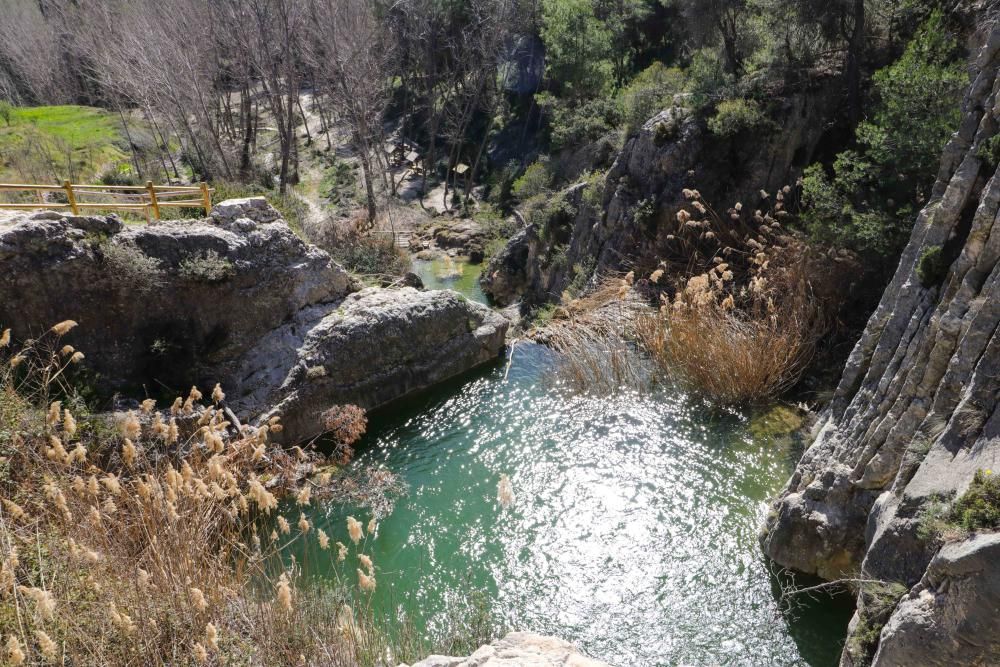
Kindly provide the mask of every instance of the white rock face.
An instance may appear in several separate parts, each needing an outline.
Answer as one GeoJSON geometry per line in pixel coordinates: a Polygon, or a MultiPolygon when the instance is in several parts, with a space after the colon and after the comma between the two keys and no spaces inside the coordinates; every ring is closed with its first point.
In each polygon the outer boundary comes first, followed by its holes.
{"type": "Polygon", "coordinates": [[[608,667],[605,663],[590,658],[578,651],[572,644],[557,638],[526,632],[515,632],[490,644],[483,646],[469,657],[454,657],[433,655],[413,665],[412,667],[608,667]]]}

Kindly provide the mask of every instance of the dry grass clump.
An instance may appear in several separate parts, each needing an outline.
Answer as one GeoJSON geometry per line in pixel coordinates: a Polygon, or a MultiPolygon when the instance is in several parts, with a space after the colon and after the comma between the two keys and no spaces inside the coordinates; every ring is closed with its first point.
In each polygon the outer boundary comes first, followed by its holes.
{"type": "MultiPolygon", "coordinates": [[[[783,200],[790,187],[779,193],[771,210],[747,216],[739,203],[721,217],[704,202],[697,191],[684,191],[690,205],[678,211],[676,234],[668,237],[689,253],[685,259],[688,269],[673,287],[674,295],[662,291],[660,313],[640,318],[636,328],[644,347],[665,372],[687,388],[723,404],[739,404],[771,399],[794,384],[806,369],[827,326],[831,301],[817,297],[812,282],[833,266],[826,259],[794,234],[783,232],[778,218],[786,217],[783,200]]],[[[660,285],[667,270],[677,274],[677,259],[665,262],[647,278],[650,284],[660,285]]],[[[834,252],[830,260],[842,257],[834,252]]]]}
{"type": "Polygon", "coordinates": [[[217,385],[206,407],[197,387],[162,411],[150,400],[112,420],[78,413],[52,396],[66,396],[65,373],[81,357],[60,339],[76,323],[66,322],[11,351],[9,330],[0,334],[0,477],[0,652],[9,664],[136,665],[161,664],[329,665],[372,664],[388,659],[389,640],[373,625],[366,601],[376,587],[376,566],[365,553],[376,527],[345,526],[351,547],[313,527],[303,512],[294,526],[275,512],[284,496],[304,507],[330,489],[330,473],[317,472],[319,457],[296,448],[288,452],[269,445],[269,434],[282,430],[277,418],[258,428],[236,427],[219,406],[226,396],[217,385]],[[288,555],[291,547],[306,541],[328,552],[343,570],[340,581],[323,585],[307,583],[307,565],[288,555]]]}
{"type": "Polygon", "coordinates": [[[623,387],[642,389],[649,385],[651,378],[650,364],[635,344],[636,335],[635,324],[641,315],[650,313],[650,307],[631,289],[634,276],[630,273],[623,278],[606,278],[599,282],[598,286],[559,310],[557,316],[550,320],[536,336],[561,354],[561,362],[557,368],[557,377],[566,386],[574,390],[607,394],[623,387]]]}

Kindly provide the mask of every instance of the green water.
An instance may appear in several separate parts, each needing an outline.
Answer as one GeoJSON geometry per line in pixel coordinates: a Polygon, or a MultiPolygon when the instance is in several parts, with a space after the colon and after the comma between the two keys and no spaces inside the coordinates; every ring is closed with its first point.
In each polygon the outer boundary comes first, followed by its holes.
{"type": "MultiPolygon", "coordinates": [[[[526,629],[561,636],[614,665],[835,665],[850,613],[849,606],[822,601],[800,609],[793,620],[780,613],[771,579],[755,540],[768,501],[786,479],[793,463],[788,446],[750,438],[747,418],[737,415],[713,416],[675,395],[571,396],[551,383],[554,353],[538,345],[518,345],[508,372],[502,363],[375,414],[353,465],[362,470],[380,466],[400,476],[410,489],[364,547],[376,563],[378,584],[373,603],[389,618],[407,617],[428,633],[441,632],[447,607],[468,602],[470,589],[483,592],[495,621],[507,629],[526,629]],[[509,474],[516,498],[506,510],[496,501],[499,475],[509,474]]],[[[314,508],[313,520],[334,538],[347,542],[343,517],[352,512],[367,522],[369,514],[338,506],[314,508]]],[[[346,564],[352,574],[358,565],[352,554],[346,564]]],[[[330,552],[321,552],[332,572],[330,552]]]]}
{"type": "Polygon", "coordinates": [[[479,278],[484,266],[469,264],[464,258],[453,258],[445,256],[441,258],[432,260],[412,259],[412,270],[420,277],[427,289],[452,289],[463,294],[469,299],[483,303],[487,303],[486,297],[479,284],[479,278]]]}

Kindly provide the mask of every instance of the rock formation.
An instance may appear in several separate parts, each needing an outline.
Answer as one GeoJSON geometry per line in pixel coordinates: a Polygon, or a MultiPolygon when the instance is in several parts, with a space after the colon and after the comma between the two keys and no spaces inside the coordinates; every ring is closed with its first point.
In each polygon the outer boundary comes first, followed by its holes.
{"type": "Polygon", "coordinates": [[[905,594],[880,633],[856,616],[841,664],[909,667],[1000,663],[1000,645],[997,641],[1000,569],[996,535],[976,535],[949,542],[925,527],[933,508],[963,495],[978,469],[1000,469],[1000,409],[997,379],[1000,369],[1000,198],[996,148],[1000,55],[1000,30],[986,37],[977,61],[973,81],[964,101],[962,124],[946,148],[932,198],[919,215],[897,271],[849,359],[834,398],[817,427],[815,438],[768,518],[761,540],[766,553],[781,565],[832,579],[846,577],[900,584],[905,594]],[[862,632],[880,637],[871,647],[859,649],[862,632]]]}
{"type": "Polygon", "coordinates": [[[594,660],[581,653],[569,643],[556,638],[525,632],[515,632],[480,648],[468,657],[455,657],[434,655],[416,663],[411,667],[607,667],[605,663],[594,660]]]}
{"type": "Polygon", "coordinates": [[[150,225],[126,226],[116,217],[77,217],[45,212],[0,219],[0,329],[11,327],[18,337],[38,336],[54,323],[71,318],[79,323],[65,341],[84,351],[96,385],[106,391],[124,390],[130,395],[184,393],[191,384],[222,383],[232,406],[244,417],[281,413],[286,422],[286,441],[311,437],[323,430],[318,413],[333,403],[357,403],[368,410],[495,358],[505,343],[506,319],[449,291],[364,289],[324,252],[300,240],[262,197],[218,203],[209,219],[169,221],[150,225]]]}
{"type": "Polygon", "coordinates": [[[244,360],[238,375],[236,404],[244,414],[262,415],[262,419],[281,414],[285,440],[300,441],[323,432],[321,413],[332,404],[353,403],[370,410],[401,396],[419,390],[492,360],[503,347],[508,321],[484,305],[469,301],[454,291],[420,291],[408,287],[397,289],[368,288],[348,296],[332,310],[321,307],[302,310],[293,320],[267,334],[244,360]]]}
{"type": "Polygon", "coordinates": [[[604,179],[586,184],[577,184],[554,196],[567,202],[561,209],[528,226],[527,233],[512,238],[506,251],[495,257],[483,272],[482,288],[503,306],[520,297],[535,303],[556,300],[569,285],[597,272],[632,268],[632,262],[653,259],[671,243],[670,235],[676,231],[676,212],[684,202],[683,188],[700,189],[706,200],[722,208],[741,200],[748,207],[758,202],[760,188],[773,192],[795,179],[810,160],[841,108],[839,78],[818,72],[792,88],[772,91],[772,128],[728,137],[715,136],[704,120],[686,108],[684,99],[647,121],[639,131],[628,138],[604,179]],[[582,197],[584,188],[599,188],[603,192],[588,196],[601,204],[588,206],[582,197]]]}

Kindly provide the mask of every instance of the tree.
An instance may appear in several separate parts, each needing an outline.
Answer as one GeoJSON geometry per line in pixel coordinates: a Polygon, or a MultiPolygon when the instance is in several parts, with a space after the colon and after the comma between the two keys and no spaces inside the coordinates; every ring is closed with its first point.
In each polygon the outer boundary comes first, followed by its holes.
{"type": "Polygon", "coordinates": [[[611,86],[614,68],[610,59],[612,51],[612,32],[596,14],[593,0],[542,0],[542,17],[541,36],[546,48],[548,75],[562,90],[564,98],[577,101],[606,94],[611,86]]]}

